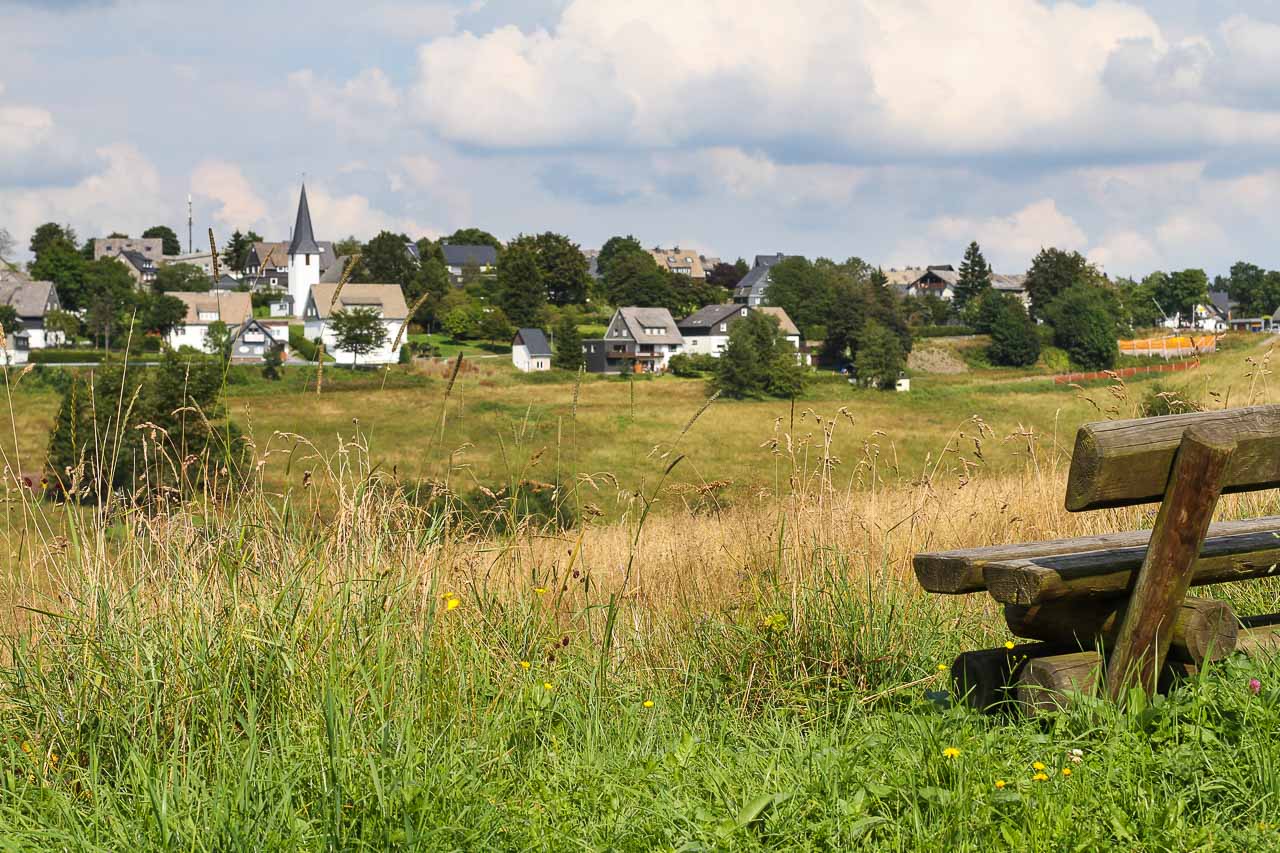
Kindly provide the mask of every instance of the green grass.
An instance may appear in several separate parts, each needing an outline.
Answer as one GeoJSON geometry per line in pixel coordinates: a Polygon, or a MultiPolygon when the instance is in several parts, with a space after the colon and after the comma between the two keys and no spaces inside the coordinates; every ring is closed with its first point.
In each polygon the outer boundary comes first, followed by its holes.
{"type": "Polygon", "coordinates": [[[461,353],[465,356],[480,356],[509,355],[511,351],[510,342],[504,343],[481,341],[458,341],[443,333],[408,335],[408,340],[414,343],[432,345],[437,356],[441,358],[452,358],[461,353]]]}

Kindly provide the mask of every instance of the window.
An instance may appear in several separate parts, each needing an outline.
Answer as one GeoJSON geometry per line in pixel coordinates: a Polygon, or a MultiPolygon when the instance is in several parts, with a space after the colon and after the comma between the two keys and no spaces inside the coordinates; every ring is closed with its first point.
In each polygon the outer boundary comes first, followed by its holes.
{"type": "Polygon", "coordinates": [[[306,265],[309,266],[311,265],[311,259],[309,254],[305,254],[307,255],[304,255],[306,265]]]}
{"type": "Polygon", "coordinates": [[[744,317],[748,315],[748,309],[745,307],[743,307],[740,312],[740,315],[744,317]]]}
{"type": "Polygon", "coordinates": [[[214,311],[213,312],[207,311],[198,311],[198,320],[209,322],[217,321],[219,318],[218,312],[214,311]]]}
{"type": "Polygon", "coordinates": [[[29,350],[30,346],[29,339],[27,336],[14,336],[16,350],[22,351],[29,350]]]}
{"type": "Polygon", "coordinates": [[[723,322],[719,324],[719,330],[723,333],[727,331],[727,322],[723,322]]]}

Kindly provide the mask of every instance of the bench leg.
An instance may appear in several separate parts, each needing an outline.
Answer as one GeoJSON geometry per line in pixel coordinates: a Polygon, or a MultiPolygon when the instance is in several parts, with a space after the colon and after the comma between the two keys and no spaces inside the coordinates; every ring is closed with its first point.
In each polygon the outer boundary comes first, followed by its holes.
{"type": "Polygon", "coordinates": [[[1221,489],[1225,472],[1235,447],[1234,441],[1217,438],[1208,432],[1191,428],[1184,433],[1143,564],[1137,574],[1125,615],[1107,666],[1107,692],[1113,700],[1120,701],[1135,683],[1150,693],[1155,691],[1157,678],[1169,650],[1175,618],[1191,582],[1192,569],[1206,535],[1221,489]]]}

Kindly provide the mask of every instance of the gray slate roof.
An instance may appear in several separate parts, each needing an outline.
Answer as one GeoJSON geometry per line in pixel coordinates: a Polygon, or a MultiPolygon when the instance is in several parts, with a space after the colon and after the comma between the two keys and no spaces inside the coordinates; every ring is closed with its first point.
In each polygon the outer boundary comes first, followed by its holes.
{"type": "MultiPolygon", "coordinates": [[[[618,308],[617,313],[629,331],[629,337],[606,335],[606,340],[633,340],[638,343],[647,344],[683,344],[683,338],[669,311],[664,308],[630,307],[618,308]],[[664,330],[661,334],[650,334],[644,330],[657,328],[664,330]]],[[[611,320],[610,330],[615,326],[611,320]]]]}
{"type": "Polygon", "coordinates": [[[744,300],[754,296],[762,298],[768,283],[769,269],[781,261],[794,256],[785,255],[780,253],[773,255],[757,255],[753,266],[734,288],[734,299],[744,300]]]}
{"type": "Polygon", "coordinates": [[[493,246],[484,245],[443,244],[441,248],[447,266],[459,267],[474,265],[482,267],[496,265],[497,259],[497,251],[493,246]]]}
{"type": "Polygon", "coordinates": [[[741,304],[718,304],[703,307],[678,322],[678,327],[683,334],[698,334],[705,333],[718,324],[738,315],[746,307],[741,304]]]}
{"type": "Polygon", "coordinates": [[[527,347],[531,356],[552,356],[552,350],[543,330],[535,328],[520,328],[517,333],[513,342],[513,346],[521,344],[527,347]]]}
{"type": "Polygon", "coordinates": [[[289,255],[308,254],[321,254],[320,249],[315,240],[304,183],[301,189],[300,199],[293,236],[289,249],[289,255]]]}
{"type": "Polygon", "coordinates": [[[19,318],[30,319],[43,318],[50,307],[57,308],[60,304],[53,283],[46,281],[33,282],[12,280],[10,281],[0,281],[0,305],[11,305],[15,310],[19,318]]]}

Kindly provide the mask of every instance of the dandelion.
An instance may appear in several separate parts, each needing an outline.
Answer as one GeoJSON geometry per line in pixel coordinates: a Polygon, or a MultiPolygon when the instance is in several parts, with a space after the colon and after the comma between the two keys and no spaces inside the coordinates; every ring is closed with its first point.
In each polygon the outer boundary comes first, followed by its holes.
{"type": "Polygon", "coordinates": [[[529,670],[531,666],[530,662],[526,660],[522,660],[520,663],[521,668],[525,670],[529,670]]]}
{"type": "Polygon", "coordinates": [[[1015,649],[1015,644],[1011,641],[1006,641],[1004,644],[1005,649],[1010,650],[1015,649]]]}
{"type": "Polygon", "coordinates": [[[1042,771],[1045,769],[1045,765],[1041,762],[1037,761],[1032,764],[1033,769],[1037,771],[1042,771]]]}
{"type": "Polygon", "coordinates": [[[545,587],[535,587],[533,591],[539,596],[544,595],[547,591],[545,587]]]}
{"type": "Polygon", "coordinates": [[[30,754],[32,748],[29,742],[24,739],[21,743],[21,750],[25,753],[30,754]]]}
{"type": "Polygon", "coordinates": [[[994,785],[996,789],[1002,789],[1006,787],[1006,782],[1002,779],[996,779],[994,785]]]}
{"type": "Polygon", "coordinates": [[[1041,782],[1048,781],[1049,777],[1045,773],[1041,772],[1038,772],[1032,777],[1034,781],[1041,782]]]}
{"type": "Polygon", "coordinates": [[[644,708],[648,709],[654,707],[654,702],[651,700],[646,700],[642,703],[644,708]]]}
{"type": "Polygon", "coordinates": [[[1261,682],[1256,678],[1254,678],[1249,681],[1248,685],[1250,692],[1256,695],[1260,692],[1261,686],[1261,682]]]}
{"type": "Polygon", "coordinates": [[[947,747],[942,752],[943,757],[950,759],[958,758],[961,754],[961,750],[955,747],[947,747]]]}
{"type": "Polygon", "coordinates": [[[1061,771],[1062,776],[1067,777],[1072,776],[1072,771],[1069,767],[1064,767],[1061,771]]]}
{"type": "Polygon", "coordinates": [[[545,691],[553,691],[553,685],[549,682],[544,682],[542,686],[545,691]]]}
{"type": "Polygon", "coordinates": [[[937,670],[940,672],[945,672],[948,668],[945,663],[939,663],[937,666],[937,670]]]}

